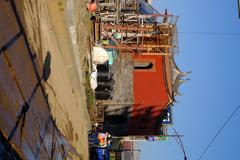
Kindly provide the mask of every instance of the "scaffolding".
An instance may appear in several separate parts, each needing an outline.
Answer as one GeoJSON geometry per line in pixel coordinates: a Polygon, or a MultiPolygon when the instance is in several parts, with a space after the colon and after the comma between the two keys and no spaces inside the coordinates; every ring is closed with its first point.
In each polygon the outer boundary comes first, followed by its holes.
{"type": "Polygon", "coordinates": [[[174,53],[178,51],[177,46],[177,33],[176,27],[177,17],[168,13],[166,9],[164,14],[159,13],[150,5],[143,0],[102,0],[98,2],[98,10],[97,14],[101,19],[101,27],[100,40],[104,48],[117,50],[121,53],[131,53],[145,55],[169,55],[174,53]]]}

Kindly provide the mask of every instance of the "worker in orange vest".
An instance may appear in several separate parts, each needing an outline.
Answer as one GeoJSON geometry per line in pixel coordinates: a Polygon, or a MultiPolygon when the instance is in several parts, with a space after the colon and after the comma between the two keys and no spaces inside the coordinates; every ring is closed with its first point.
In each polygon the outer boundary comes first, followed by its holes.
{"type": "Polygon", "coordinates": [[[90,146],[94,146],[98,147],[98,146],[102,148],[105,148],[107,146],[108,142],[108,138],[112,136],[107,132],[105,133],[90,133],[88,136],[89,144],[90,146]]]}
{"type": "Polygon", "coordinates": [[[105,148],[107,145],[107,139],[109,135],[109,133],[107,132],[105,133],[99,133],[98,135],[99,145],[101,148],[105,148]]]}

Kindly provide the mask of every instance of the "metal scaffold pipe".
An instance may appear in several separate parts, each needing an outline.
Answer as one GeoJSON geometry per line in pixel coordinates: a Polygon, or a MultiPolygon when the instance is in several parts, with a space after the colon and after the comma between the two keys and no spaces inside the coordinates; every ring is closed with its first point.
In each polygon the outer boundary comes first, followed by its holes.
{"type": "Polygon", "coordinates": [[[132,46],[126,45],[119,46],[107,45],[102,46],[107,49],[126,49],[141,50],[146,50],[152,48],[174,48],[174,46],[170,45],[130,45],[132,46]]]}

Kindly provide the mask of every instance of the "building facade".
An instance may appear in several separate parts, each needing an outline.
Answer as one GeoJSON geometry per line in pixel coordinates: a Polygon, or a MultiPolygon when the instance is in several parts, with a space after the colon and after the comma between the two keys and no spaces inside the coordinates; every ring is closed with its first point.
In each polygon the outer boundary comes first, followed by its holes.
{"type": "Polygon", "coordinates": [[[167,10],[162,14],[155,10],[150,4],[143,0],[130,0],[124,1],[112,0],[110,1],[102,1],[99,5],[99,16],[101,19],[100,42],[105,49],[109,51],[113,51],[118,54],[118,58],[110,68],[115,82],[114,92],[112,98],[102,102],[105,108],[104,121],[104,129],[112,134],[117,136],[138,135],[159,135],[166,134],[163,125],[166,125],[165,121],[169,115],[169,109],[173,104],[175,100],[175,96],[179,95],[178,89],[179,85],[183,82],[182,77],[188,73],[182,73],[177,66],[174,60],[174,55],[178,52],[177,31],[176,23],[178,18],[168,13],[167,10]]]}

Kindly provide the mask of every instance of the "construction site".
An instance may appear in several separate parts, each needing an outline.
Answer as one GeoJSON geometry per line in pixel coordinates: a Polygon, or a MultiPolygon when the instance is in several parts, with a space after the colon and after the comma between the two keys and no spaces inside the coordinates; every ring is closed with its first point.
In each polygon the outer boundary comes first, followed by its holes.
{"type": "Polygon", "coordinates": [[[162,14],[152,7],[150,1],[142,0],[99,0],[95,1],[71,0],[9,0],[0,2],[0,120],[0,159],[77,159],[81,160],[96,159],[96,151],[89,146],[89,131],[110,133],[113,139],[113,147],[105,148],[110,155],[104,155],[101,159],[125,159],[130,156],[131,147],[123,148],[128,143],[134,141],[163,140],[168,133],[167,127],[172,124],[172,107],[175,102],[175,97],[181,95],[178,90],[180,84],[188,80],[183,78],[190,72],[181,72],[174,60],[174,56],[178,53],[178,46],[177,17],[166,9],[162,14]]]}

